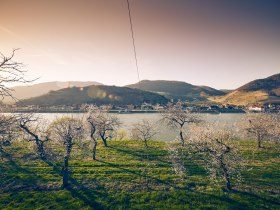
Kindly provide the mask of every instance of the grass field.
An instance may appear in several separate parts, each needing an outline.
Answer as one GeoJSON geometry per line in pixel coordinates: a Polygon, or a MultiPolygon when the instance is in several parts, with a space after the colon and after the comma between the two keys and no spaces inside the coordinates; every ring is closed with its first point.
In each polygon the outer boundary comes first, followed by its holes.
{"type": "Polygon", "coordinates": [[[70,188],[62,189],[61,167],[62,161],[43,161],[39,159],[26,142],[15,142],[10,146],[4,147],[0,159],[0,209],[280,209],[280,146],[271,146],[266,149],[256,149],[254,141],[239,141],[240,148],[244,157],[243,164],[247,166],[246,170],[242,171],[243,179],[242,183],[236,183],[233,179],[234,189],[231,193],[223,190],[223,183],[211,183],[203,166],[203,162],[197,157],[185,157],[184,161],[186,172],[183,178],[174,173],[165,142],[152,141],[150,148],[145,149],[141,141],[109,141],[110,148],[106,148],[99,142],[97,153],[97,161],[91,160],[90,149],[87,154],[78,153],[72,156],[70,163],[70,188]]]}

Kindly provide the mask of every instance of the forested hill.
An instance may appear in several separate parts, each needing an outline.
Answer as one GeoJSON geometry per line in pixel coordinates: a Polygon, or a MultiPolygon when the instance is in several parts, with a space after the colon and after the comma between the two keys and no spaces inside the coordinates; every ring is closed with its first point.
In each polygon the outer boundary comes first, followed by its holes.
{"type": "Polygon", "coordinates": [[[169,98],[194,101],[195,100],[207,100],[207,97],[212,96],[218,96],[225,95],[224,91],[217,90],[213,88],[206,86],[198,86],[183,82],[178,81],[156,80],[153,81],[149,80],[143,80],[139,82],[141,83],[132,84],[127,86],[128,87],[154,92],[162,95],[168,98],[169,98]]]}
{"type": "Polygon", "coordinates": [[[213,97],[213,100],[220,103],[224,103],[238,105],[246,105],[258,103],[264,104],[265,103],[280,103],[280,74],[276,74],[269,77],[252,81],[240,87],[224,96],[220,97],[213,97]]]}
{"type": "Polygon", "coordinates": [[[255,80],[244,85],[238,88],[237,90],[242,91],[255,91],[259,90],[270,91],[275,92],[276,95],[280,96],[279,92],[280,84],[280,74],[276,74],[269,77],[262,79],[255,80]]]}
{"type": "Polygon", "coordinates": [[[90,103],[98,105],[106,104],[119,105],[128,105],[130,104],[139,105],[145,102],[153,104],[165,104],[169,101],[164,96],[154,93],[126,87],[109,86],[101,85],[97,86],[93,85],[82,88],[75,87],[62,89],[57,91],[52,91],[47,94],[41,96],[28,99],[22,101],[17,104],[22,105],[34,105],[45,106],[66,105],[81,104],[86,103],[90,103]]]}
{"type": "MultiPolygon", "coordinates": [[[[15,91],[13,91],[13,96],[18,99],[27,99],[33,97],[42,96],[40,95],[46,94],[51,91],[54,91],[62,89],[69,87],[75,87],[73,86],[79,87],[83,87],[93,85],[101,85],[103,84],[93,81],[84,82],[82,81],[70,81],[62,82],[58,81],[54,81],[52,82],[47,82],[30,85],[22,86],[16,86],[11,88],[15,91]]],[[[15,101],[11,98],[9,97],[5,97],[7,98],[4,98],[4,102],[9,103],[11,103],[15,101]]]]}

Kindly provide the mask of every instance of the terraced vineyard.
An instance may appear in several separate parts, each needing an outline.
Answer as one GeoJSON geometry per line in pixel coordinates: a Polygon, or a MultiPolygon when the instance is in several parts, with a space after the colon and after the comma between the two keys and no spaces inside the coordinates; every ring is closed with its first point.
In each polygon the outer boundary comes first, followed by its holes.
{"type": "Polygon", "coordinates": [[[232,192],[223,191],[223,182],[212,183],[203,167],[203,163],[198,156],[184,156],[185,175],[181,177],[173,171],[166,143],[153,141],[149,149],[145,149],[142,143],[137,141],[111,141],[108,148],[103,147],[99,142],[97,153],[97,161],[91,160],[90,149],[77,149],[70,162],[70,186],[66,189],[61,188],[62,181],[61,174],[62,160],[40,160],[30,148],[29,142],[15,142],[10,146],[4,147],[1,152],[0,167],[0,209],[188,209],[192,208],[209,209],[280,209],[280,203],[280,145],[267,145],[266,149],[255,149],[255,143],[251,141],[239,141],[240,148],[244,157],[243,165],[248,166],[242,172],[243,180],[240,184],[233,180],[234,188],[232,192]]]}

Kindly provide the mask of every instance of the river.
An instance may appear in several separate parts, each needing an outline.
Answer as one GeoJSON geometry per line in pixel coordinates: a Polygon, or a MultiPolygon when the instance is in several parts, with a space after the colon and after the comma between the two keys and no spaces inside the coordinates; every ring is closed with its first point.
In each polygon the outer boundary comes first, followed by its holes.
{"type": "MultiPolygon", "coordinates": [[[[119,117],[119,118],[122,124],[120,129],[121,129],[125,130],[129,135],[129,131],[132,125],[136,123],[140,122],[145,119],[155,124],[158,130],[158,134],[154,137],[154,139],[166,141],[174,140],[176,137],[177,133],[172,128],[168,127],[160,122],[161,116],[161,114],[157,113],[136,113],[134,114],[113,114],[119,117]]],[[[201,117],[206,120],[205,121],[210,123],[225,124],[229,126],[235,126],[236,123],[242,118],[243,114],[201,114],[201,117]]],[[[59,117],[64,116],[73,116],[82,117],[85,115],[81,113],[43,113],[39,115],[48,120],[51,121],[59,117]]]]}

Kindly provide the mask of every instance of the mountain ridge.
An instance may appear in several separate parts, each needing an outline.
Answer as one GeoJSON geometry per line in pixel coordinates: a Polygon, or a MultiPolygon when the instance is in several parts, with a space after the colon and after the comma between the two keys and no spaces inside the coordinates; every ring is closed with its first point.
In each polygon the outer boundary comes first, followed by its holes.
{"type": "Polygon", "coordinates": [[[279,74],[275,74],[271,76],[261,79],[254,80],[245,84],[238,88],[232,91],[224,96],[218,97],[211,97],[210,100],[220,103],[226,104],[241,105],[246,105],[244,106],[256,104],[276,103],[280,103],[280,72],[279,74]]]}
{"type": "MultiPolygon", "coordinates": [[[[101,104],[102,103],[111,103],[120,104],[129,103],[134,104],[133,100],[135,100],[137,104],[144,101],[148,102],[150,98],[153,103],[157,102],[153,99],[158,99],[160,103],[169,99],[180,100],[194,102],[213,102],[222,104],[243,105],[247,105],[259,103],[268,103],[272,101],[280,102],[280,73],[261,79],[254,80],[243,85],[232,91],[225,92],[206,86],[198,86],[188,83],[180,81],[158,80],[143,80],[138,83],[127,85],[123,87],[100,85],[102,83],[92,82],[78,82],[73,81],[67,82],[50,82],[33,85],[32,88],[37,87],[38,92],[36,96],[29,99],[24,99],[23,102],[27,104],[32,101],[38,104],[45,104],[45,101],[52,101],[52,104],[61,104],[65,103],[69,104],[69,97],[81,99],[74,103],[88,102],[101,104]],[[90,90],[89,95],[84,94],[82,98],[78,95],[84,90],[82,89],[90,90]],[[117,97],[115,102],[114,98],[108,98],[109,95],[117,97]],[[103,98],[97,94],[106,94],[103,98]],[[141,98],[141,93],[146,97],[141,98]],[[126,99],[131,96],[131,100],[126,99]],[[98,85],[90,85],[93,83],[98,85]],[[40,91],[44,88],[44,92],[40,91]],[[94,97],[96,93],[98,97],[94,97]],[[71,92],[71,87],[74,88],[71,92]],[[50,85],[53,89],[49,88],[50,85]],[[67,97],[64,100],[63,97],[67,97]],[[74,91],[77,95],[76,97],[74,91]]],[[[24,86],[19,86],[16,88],[27,88],[24,86]]]]}
{"type": "Polygon", "coordinates": [[[75,87],[62,89],[57,91],[52,91],[46,94],[41,96],[23,100],[18,103],[18,105],[34,105],[45,106],[68,105],[88,103],[99,105],[107,104],[118,105],[127,105],[131,104],[136,105],[140,105],[145,102],[153,104],[165,104],[169,101],[165,97],[151,92],[134,89],[126,87],[111,86],[99,85],[94,85],[81,88],[75,87]]]}
{"type": "Polygon", "coordinates": [[[172,98],[176,100],[180,99],[183,100],[191,100],[189,101],[197,100],[201,101],[206,100],[208,96],[218,95],[222,95],[226,94],[222,91],[206,86],[200,86],[192,85],[192,84],[180,81],[158,80],[143,80],[139,82],[134,84],[127,85],[127,87],[140,89],[143,90],[148,91],[155,92],[164,96],[170,99],[172,98]]]}
{"type": "MultiPolygon", "coordinates": [[[[59,81],[53,81],[49,82],[45,82],[31,85],[10,87],[14,90],[13,93],[13,97],[20,100],[39,96],[43,95],[51,91],[54,91],[62,89],[68,87],[72,87],[74,86],[79,87],[83,87],[91,85],[101,85],[103,84],[98,82],[92,81],[67,81],[63,82],[59,81]]],[[[5,103],[11,103],[15,102],[12,98],[6,97],[5,97],[3,101],[5,103]]]]}

